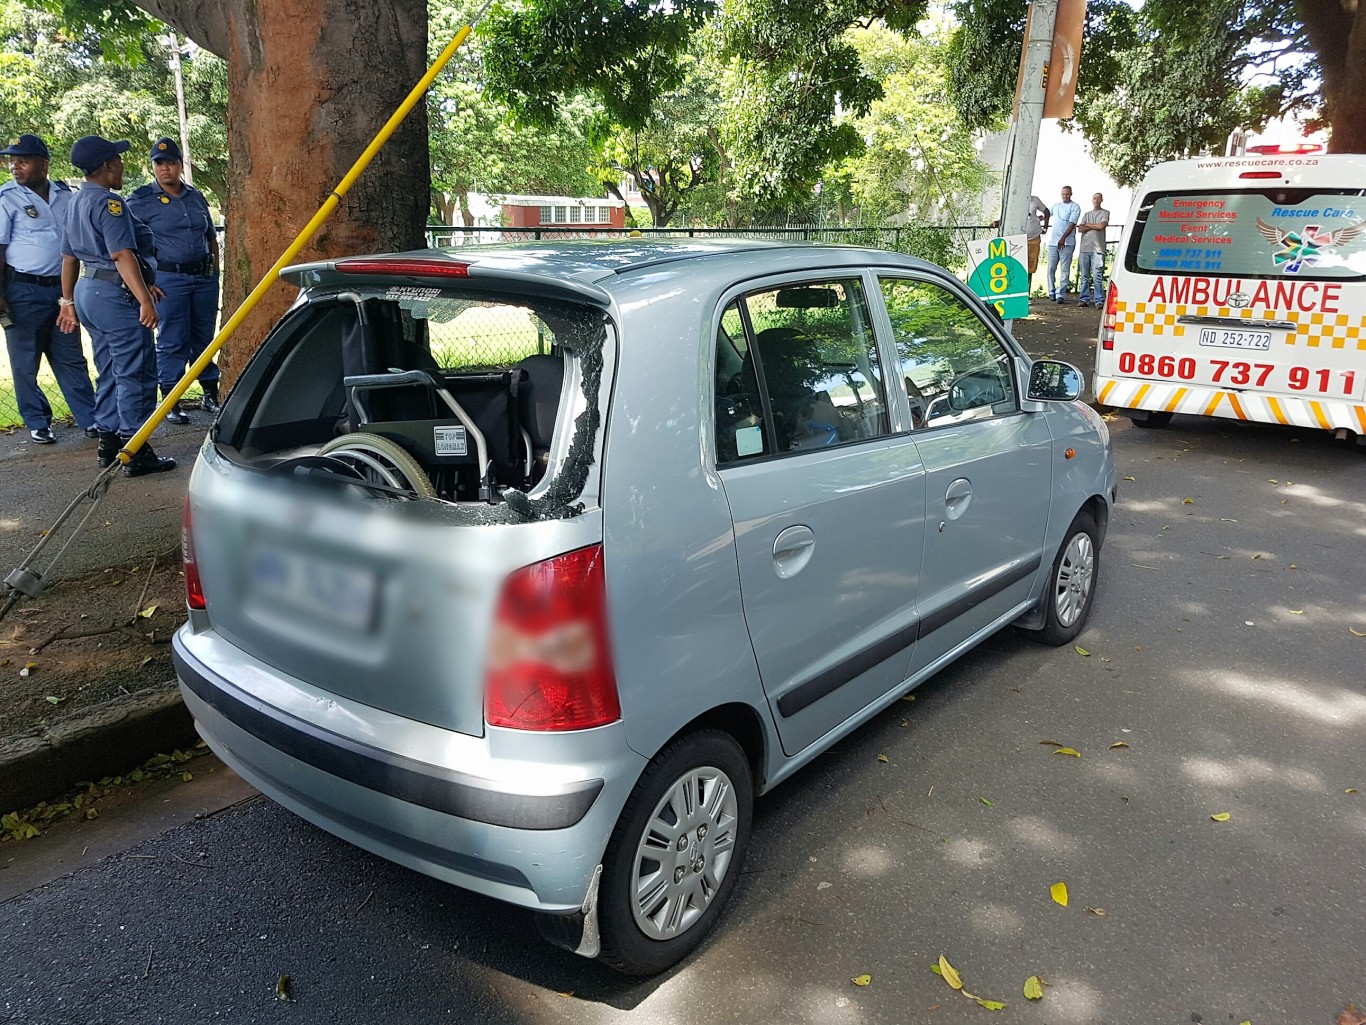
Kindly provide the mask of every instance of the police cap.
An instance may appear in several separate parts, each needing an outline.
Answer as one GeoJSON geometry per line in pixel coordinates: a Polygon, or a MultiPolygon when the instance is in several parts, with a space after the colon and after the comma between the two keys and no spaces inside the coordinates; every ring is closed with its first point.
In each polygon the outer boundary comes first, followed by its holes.
{"type": "Polygon", "coordinates": [[[111,141],[95,135],[79,138],[71,149],[71,161],[73,165],[88,174],[95,172],[108,161],[130,149],[131,145],[128,141],[111,141]]]}
{"type": "Polygon", "coordinates": [[[170,161],[183,161],[183,155],[175,140],[169,137],[161,137],[151,146],[150,157],[151,162],[170,161]]]}
{"type": "Polygon", "coordinates": [[[38,157],[46,159],[50,158],[49,150],[42,138],[33,134],[22,134],[5,149],[0,150],[0,154],[11,156],[27,156],[38,157]]]}

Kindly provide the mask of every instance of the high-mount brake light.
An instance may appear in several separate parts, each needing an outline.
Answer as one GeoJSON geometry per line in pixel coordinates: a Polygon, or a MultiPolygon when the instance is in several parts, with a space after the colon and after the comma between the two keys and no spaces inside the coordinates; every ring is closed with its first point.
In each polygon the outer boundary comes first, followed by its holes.
{"type": "Polygon", "coordinates": [[[606,625],[607,615],[602,545],[597,544],[519,569],[506,579],[498,600],[490,642],[485,679],[485,719],[489,725],[534,731],[582,730],[619,720],[620,708],[606,625]]]}
{"type": "Polygon", "coordinates": [[[1282,176],[1280,172],[1274,171],[1249,171],[1240,173],[1239,179],[1280,179],[1282,176]]]}
{"type": "Polygon", "coordinates": [[[1101,343],[1102,350],[1113,350],[1115,345],[1115,328],[1117,317],[1117,285],[1112,281],[1109,285],[1104,316],[1102,324],[1101,343]]]}
{"type": "Polygon", "coordinates": [[[187,496],[184,506],[181,539],[183,571],[185,584],[187,605],[192,610],[206,610],[206,605],[196,558],[192,530],[192,517],[190,500],[187,496]]]}
{"type": "Polygon", "coordinates": [[[1274,144],[1263,144],[1247,147],[1245,153],[1264,155],[1302,155],[1320,152],[1323,148],[1322,144],[1306,143],[1284,145],[1274,144]]]}
{"type": "Polygon", "coordinates": [[[469,276],[469,264],[443,259],[382,259],[353,258],[336,261],[335,266],[336,270],[343,273],[373,275],[465,278],[469,276]]]}

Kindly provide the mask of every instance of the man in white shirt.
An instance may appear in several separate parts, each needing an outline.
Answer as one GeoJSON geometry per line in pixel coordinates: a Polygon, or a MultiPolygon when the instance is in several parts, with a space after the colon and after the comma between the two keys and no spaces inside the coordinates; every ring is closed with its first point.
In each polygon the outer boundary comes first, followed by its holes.
{"type": "Polygon", "coordinates": [[[1078,279],[1079,305],[1084,307],[1091,303],[1098,308],[1103,305],[1104,269],[1106,250],[1106,232],[1111,212],[1102,208],[1103,195],[1097,192],[1093,197],[1093,208],[1082,215],[1077,226],[1077,233],[1080,237],[1077,248],[1078,258],[1078,279]]]}
{"type": "Polygon", "coordinates": [[[7,313],[11,320],[5,331],[18,408],[34,444],[50,444],[56,440],[51,430],[52,407],[36,381],[41,360],[45,355],[78,426],[90,437],[98,437],[93,389],[79,333],[60,331],[56,326],[61,296],[60,279],[66,208],[73,194],[64,182],[48,180],[49,152],[42,138],[26,133],[0,153],[8,158],[13,179],[0,187],[0,313],[7,313]]]}
{"type": "Polygon", "coordinates": [[[1050,236],[1047,275],[1048,297],[1057,303],[1065,302],[1071,271],[1072,260],[1076,245],[1076,227],[1081,215],[1080,206],[1071,200],[1072,190],[1070,186],[1064,186],[1061,191],[1061,201],[1051,208],[1052,229],[1050,236]],[[1061,280],[1057,280],[1059,265],[1062,271],[1061,280]]]}

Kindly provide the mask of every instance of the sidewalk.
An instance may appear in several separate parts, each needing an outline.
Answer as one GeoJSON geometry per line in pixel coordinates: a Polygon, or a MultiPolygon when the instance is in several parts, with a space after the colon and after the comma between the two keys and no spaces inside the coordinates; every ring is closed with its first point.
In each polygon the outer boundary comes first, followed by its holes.
{"type": "MultiPolygon", "coordinates": [[[[37,599],[22,599],[0,626],[0,814],[58,795],[77,782],[118,774],[154,755],[194,742],[193,725],[177,694],[169,653],[169,636],[185,619],[178,536],[189,469],[210,422],[207,415],[193,410],[191,427],[160,426],[152,440],[158,454],[174,456],[180,464],[174,472],[133,479],[116,478],[96,515],[57,568],[56,581],[37,599]],[[18,674],[30,662],[35,665],[26,678],[18,674]]],[[[95,445],[73,427],[54,428],[60,444],[35,447],[21,429],[0,437],[0,580],[21,563],[40,535],[96,476],[95,445]]],[[[1090,385],[1100,310],[1079,308],[1074,301],[1066,306],[1035,300],[1030,317],[1011,324],[1015,336],[1032,356],[1068,360],[1088,378],[1087,401],[1094,401],[1090,385]]]]}

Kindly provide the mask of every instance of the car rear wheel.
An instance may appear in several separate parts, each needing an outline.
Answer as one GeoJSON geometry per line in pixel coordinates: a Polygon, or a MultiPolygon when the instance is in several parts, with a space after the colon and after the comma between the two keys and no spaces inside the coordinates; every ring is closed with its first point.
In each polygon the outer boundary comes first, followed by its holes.
{"type": "Polygon", "coordinates": [[[1161,428],[1167,426],[1171,421],[1173,414],[1169,412],[1157,411],[1148,413],[1146,417],[1130,417],[1131,421],[1135,427],[1147,429],[1152,428],[1161,428]]]}
{"type": "Polygon", "coordinates": [[[602,962],[631,975],[650,975],[671,967],[693,951],[716,922],[736,884],[749,837],[753,802],[752,778],[746,755],[732,736],[716,729],[682,736],[666,747],[647,767],[622,813],[605,855],[599,911],[602,962]]]}
{"type": "Polygon", "coordinates": [[[1052,568],[1042,600],[1044,604],[1044,626],[1030,634],[1040,642],[1053,645],[1069,644],[1081,633],[1091,609],[1099,567],[1099,551],[1097,527],[1090,513],[1083,509],[1072,521],[1052,568]]]}

